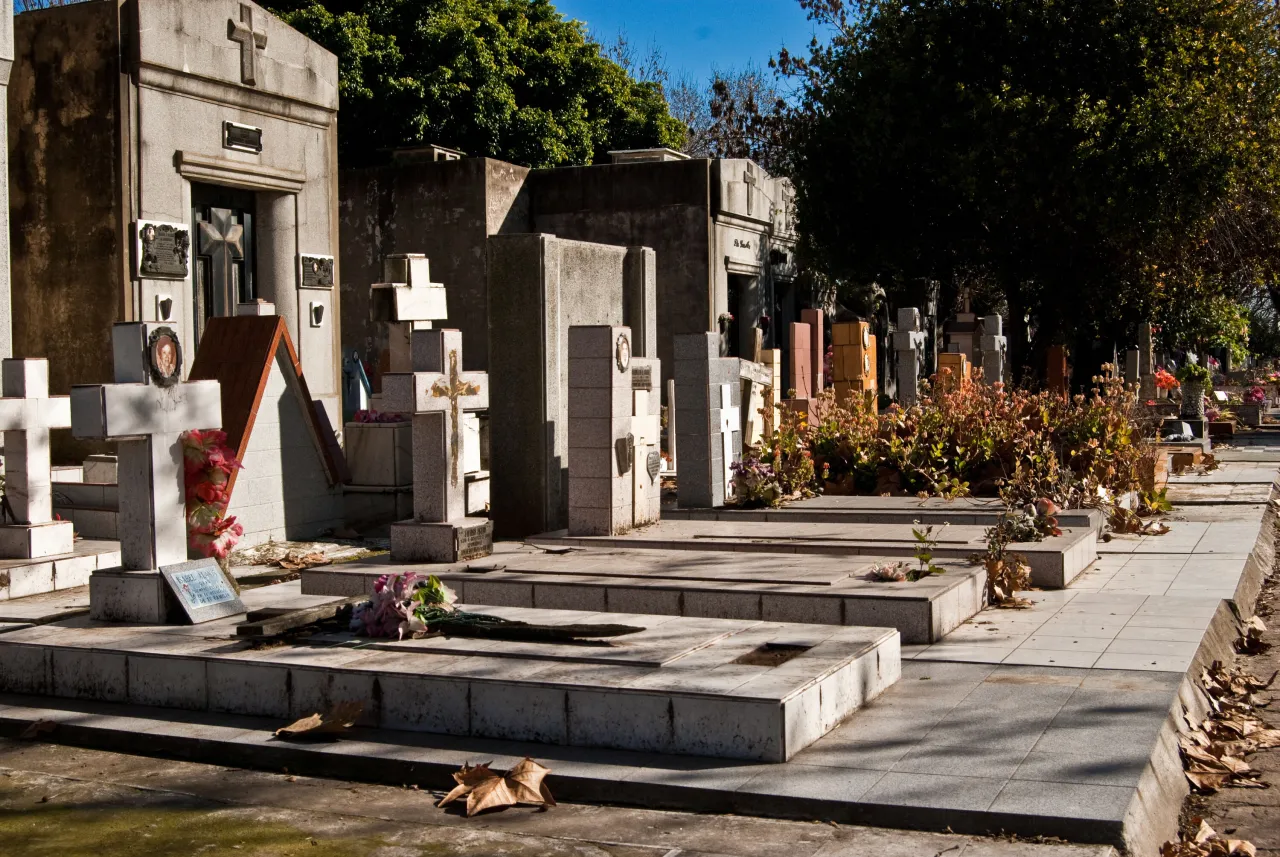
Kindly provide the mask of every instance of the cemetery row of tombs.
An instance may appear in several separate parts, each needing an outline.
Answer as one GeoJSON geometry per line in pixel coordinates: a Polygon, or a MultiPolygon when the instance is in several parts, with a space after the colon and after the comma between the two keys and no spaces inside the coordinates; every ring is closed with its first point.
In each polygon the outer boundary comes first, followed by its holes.
{"type": "Polygon", "coordinates": [[[629,277],[612,284],[621,324],[550,324],[535,310],[523,328],[492,327],[489,372],[466,370],[461,332],[431,325],[447,315],[445,295],[422,256],[393,256],[371,302],[398,347],[375,404],[381,420],[347,426],[393,442],[357,450],[384,469],[412,474],[411,513],[390,525],[390,556],[308,570],[302,582],[241,590],[227,570],[227,553],[244,534],[286,535],[341,525],[346,459],[320,408],[313,406],[286,324],[274,314],[212,318],[188,368],[179,331],[167,323],[119,323],[112,329],[115,381],[51,397],[44,359],[5,359],[6,500],[17,522],[1,527],[9,599],[89,583],[88,615],[51,616],[0,635],[0,688],[11,691],[285,718],[350,700],[379,700],[365,719],[383,728],[766,761],[787,761],[899,679],[901,645],[936,642],[994,600],[1016,600],[1019,588],[1064,588],[1095,561],[1104,526],[1142,528],[1142,469],[1155,473],[1156,446],[1144,438],[1133,391],[1109,378],[1088,398],[1004,389],[1002,336],[981,337],[987,379],[970,375],[964,353],[947,354],[933,389],[911,383],[923,372],[918,312],[902,310],[893,340],[906,403],[877,411],[874,338],[864,322],[831,324],[832,360],[824,361],[822,313],[790,326],[789,379],[783,383],[780,351],[763,351],[760,362],[727,356],[720,333],[677,336],[664,410],[652,276],[629,277]],[[78,438],[111,441],[116,456],[96,455],[77,471],[50,467],[50,431],[69,429],[78,438]],[[98,496],[68,520],[54,514],[55,496],[98,496]],[[1033,410],[1045,421],[1037,432],[1000,433],[1033,410]],[[111,539],[76,538],[74,529],[109,525],[111,539]],[[477,453],[487,433],[492,477],[477,453]]]}

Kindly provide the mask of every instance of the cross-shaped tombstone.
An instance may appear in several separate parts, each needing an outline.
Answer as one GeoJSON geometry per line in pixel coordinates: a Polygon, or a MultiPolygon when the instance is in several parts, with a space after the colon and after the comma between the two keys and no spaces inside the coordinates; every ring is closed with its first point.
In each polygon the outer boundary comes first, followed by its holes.
{"type": "Polygon", "coordinates": [[[182,382],[182,348],[176,331],[168,325],[151,323],[122,323],[112,326],[115,384],[73,386],[71,394],[71,426],[76,438],[116,441],[118,455],[119,531],[122,564],[125,570],[153,570],[187,561],[187,541],[182,433],[194,429],[217,429],[222,425],[220,384],[217,380],[182,382]]]}
{"type": "Polygon", "coordinates": [[[898,382],[898,400],[905,405],[914,404],[918,398],[921,354],[925,346],[925,334],[921,329],[920,311],[916,308],[900,308],[898,312],[897,327],[893,334],[894,347],[897,354],[898,382]]]}
{"type": "Polygon", "coordinates": [[[383,403],[391,411],[412,413],[414,480],[414,520],[392,525],[392,552],[394,558],[449,562],[485,555],[491,551],[492,529],[489,520],[466,517],[463,413],[488,409],[488,373],[462,371],[462,336],[459,330],[432,329],[413,332],[413,373],[389,373],[383,376],[383,403]]]}
{"type": "Polygon", "coordinates": [[[433,321],[447,318],[446,290],[443,284],[430,282],[429,259],[423,254],[392,254],[385,257],[383,263],[384,282],[371,285],[371,313],[373,320],[385,323],[388,327],[389,371],[395,373],[406,373],[416,371],[412,358],[412,336],[414,331],[431,329],[433,321]]]}
{"type": "Polygon", "coordinates": [[[721,436],[723,455],[723,482],[726,501],[734,496],[734,483],[732,466],[736,459],[733,438],[734,432],[741,432],[741,419],[740,408],[731,406],[732,384],[721,384],[721,395],[720,419],[718,430],[721,436]]]}
{"type": "Polygon", "coordinates": [[[988,384],[1003,383],[1007,348],[1007,339],[1002,332],[1002,318],[998,313],[983,317],[983,333],[980,343],[984,382],[988,384]]]}
{"type": "Polygon", "coordinates": [[[2,367],[2,390],[4,398],[0,398],[0,431],[5,432],[5,501],[17,522],[0,526],[0,558],[36,558],[72,553],[74,540],[73,523],[53,520],[49,438],[51,429],[71,427],[69,398],[48,396],[48,361],[44,359],[4,359],[2,367]]]}
{"type": "Polygon", "coordinates": [[[747,214],[753,214],[753,197],[758,180],[754,173],[754,166],[749,163],[743,174],[743,181],[747,186],[747,214]]]}
{"type": "Polygon", "coordinates": [[[257,51],[265,48],[267,44],[267,35],[265,27],[255,28],[253,21],[254,8],[247,4],[240,4],[240,20],[228,19],[228,38],[239,44],[241,53],[241,78],[243,83],[253,86],[257,86],[256,61],[257,51]]]}

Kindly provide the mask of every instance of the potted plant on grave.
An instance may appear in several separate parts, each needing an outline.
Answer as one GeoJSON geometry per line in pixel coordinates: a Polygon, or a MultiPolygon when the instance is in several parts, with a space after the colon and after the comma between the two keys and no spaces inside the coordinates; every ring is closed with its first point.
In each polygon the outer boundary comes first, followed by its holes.
{"type": "Polygon", "coordinates": [[[1205,416],[1205,395],[1211,388],[1211,377],[1209,369],[1197,361],[1189,354],[1187,359],[1177,371],[1176,377],[1181,386],[1182,396],[1179,415],[1185,419],[1203,420],[1205,416]]]}

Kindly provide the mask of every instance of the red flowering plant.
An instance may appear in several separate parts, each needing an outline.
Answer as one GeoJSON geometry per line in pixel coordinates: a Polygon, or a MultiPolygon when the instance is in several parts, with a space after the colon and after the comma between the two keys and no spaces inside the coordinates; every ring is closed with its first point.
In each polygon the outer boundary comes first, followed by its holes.
{"type": "Polygon", "coordinates": [[[203,556],[216,558],[225,567],[227,556],[243,534],[243,526],[233,517],[225,516],[230,497],[228,492],[231,475],[243,466],[228,445],[225,432],[218,430],[191,430],[182,434],[189,547],[203,556]]]}
{"type": "Polygon", "coordinates": [[[1250,389],[1242,394],[1242,401],[1247,404],[1260,404],[1266,402],[1266,393],[1263,387],[1259,386],[1254,386],[1250,389]]]}

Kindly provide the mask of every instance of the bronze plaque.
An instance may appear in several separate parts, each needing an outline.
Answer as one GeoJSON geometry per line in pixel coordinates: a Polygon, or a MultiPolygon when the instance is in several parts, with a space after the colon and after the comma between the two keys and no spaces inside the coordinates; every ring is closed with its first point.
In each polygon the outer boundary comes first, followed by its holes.
{"type": "Polygon", "coordinates": [[[139,221],[137,225],[139,277],[185,279],[188,274],[190,251],[190,231],[187,225],[146,221],[139,221]]]}
{"type": "Polygon", "coordinates": [[[177,334],[171,327],[163,326],[154,329],[151,333],[147,347],[148,363],[152,379],[158,386],[168,387],[180,382],[182,366],[182,354],[180,342],[177,334]]]}
{"type": "Polygon", "coordinates": [[[224,148],[260,154],[263,148],[261,128],[225,121],[224,126],[224,148]]]}
{"type": "Polygon", "coordinates": [[[332,256],[312,255],[303,254],[301,258],[301,287],[306,288],[319,288],[332,289],[334,282],[334,261],[332,256]]]}
{"type": "Polygon", "coordinates": [[[632,390],[648,391],[652,391],[653,387],[653,367],[650,365],[635,365],[632,370],[632,390]]]}

